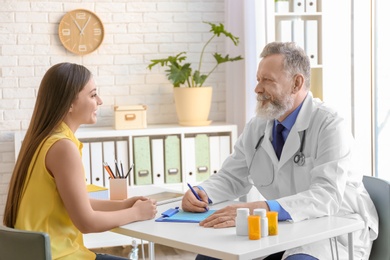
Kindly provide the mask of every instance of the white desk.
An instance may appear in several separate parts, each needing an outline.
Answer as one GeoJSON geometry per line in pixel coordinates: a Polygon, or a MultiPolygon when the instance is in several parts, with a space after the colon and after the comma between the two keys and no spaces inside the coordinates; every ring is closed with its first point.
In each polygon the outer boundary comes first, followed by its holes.
{"type": "MultiPolygon", "coordinates": [[[[364,228],[364,222],[338,217],[326,217],[294,223],[279,222],[279,234],[276,236],[270,236],[256,240],[250,240],[245,236],[237,236],[235,228],[214,229],[201,227],[196,223],[179,223],[157,222],[152,220],[133,223],[116,228],[112,231],[121,234],[146,240],[152,245],[150,253],[150,259],[154,258],[153,243],[159,244],[223,259],[241,260],[256,258],[317,241],[330,238],[348,233],[349,245],[349,259],[353,259],[352,248],[353,243],[352,232],[359,230],[364,228]]],[[[159,211],[157,216],[170,207],[180,206],[180,203],[177,202],[159,206],[159,211]]],[[[210,207],[215,209],[223,207],[226,203],[210,207]]]]}

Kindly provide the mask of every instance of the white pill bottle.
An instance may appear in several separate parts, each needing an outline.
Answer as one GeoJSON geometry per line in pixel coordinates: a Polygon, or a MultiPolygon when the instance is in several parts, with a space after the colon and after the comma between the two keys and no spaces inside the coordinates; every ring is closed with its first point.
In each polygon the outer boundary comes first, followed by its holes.
{"type": "Polygon", "coordinates": [[[266,214],[266,210],[261,208],[257,209],[254,209],[254,215],[258,215],[260,216],[261,228],[261,237],[265,237],[268,236],[268,219],[266,214]]]}
{"type": "Polygon", "coordinates": [[[249,209],[247,208],[237,208],[236,223],[236,234],[240,236],[248,236],[248,223],[249,209]]]}

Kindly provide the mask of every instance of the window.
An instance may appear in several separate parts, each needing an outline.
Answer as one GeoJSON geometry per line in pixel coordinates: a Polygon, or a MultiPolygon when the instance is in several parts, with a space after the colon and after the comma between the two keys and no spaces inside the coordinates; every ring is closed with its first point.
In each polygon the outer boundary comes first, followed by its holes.
{"type": "Polygon", "coordinates": [[[390,72],[390,50],[388,42],[388,26],[390,23],[390,18],[387,11],[390,10],[390,2],[386,0],[377,0],[372,2],[373,4],[373,24],[373,45],[372,59],[373,69],[373,108],[374,148],[374,158],[375,170],[374,175],[387,180],[390,181],[390,72]]]}

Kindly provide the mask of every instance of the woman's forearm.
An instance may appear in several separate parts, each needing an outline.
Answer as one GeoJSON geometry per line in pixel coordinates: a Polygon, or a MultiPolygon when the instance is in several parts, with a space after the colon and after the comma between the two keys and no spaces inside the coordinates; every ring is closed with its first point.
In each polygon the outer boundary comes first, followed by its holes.
{"type": "Polygon", "coordinates": [[[113,200],[106,200],[90,199],[91,207],[92,205],[93,210],[98,211],[114,211],[124,209],[126,208],[126,204],[125,201],[113,200]]]}

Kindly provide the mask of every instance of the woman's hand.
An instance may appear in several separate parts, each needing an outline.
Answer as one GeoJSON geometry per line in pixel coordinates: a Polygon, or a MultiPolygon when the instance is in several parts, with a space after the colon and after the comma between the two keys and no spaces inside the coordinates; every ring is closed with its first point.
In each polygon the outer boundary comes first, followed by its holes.
{"type": "Polygon", "coordinates": [[[148,198],[143,196],[136,196],[129,198],[125,200],[126,206],[126,208],[133,207],[133,206],[136,202],[137,201],[139,200],[144,201],[148,200],[148,198]]]}
{"type": "Polygon", "coordinates": [[[140,220],[148,220],[154,218],[157,213],[156,202],[156,200],[152,199],[145,199],[147,200],[138,199],[134,204],[132,208],[136,211],[137,219],[140,220]]]}

